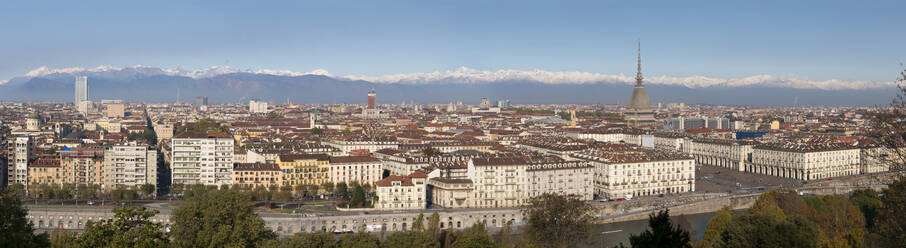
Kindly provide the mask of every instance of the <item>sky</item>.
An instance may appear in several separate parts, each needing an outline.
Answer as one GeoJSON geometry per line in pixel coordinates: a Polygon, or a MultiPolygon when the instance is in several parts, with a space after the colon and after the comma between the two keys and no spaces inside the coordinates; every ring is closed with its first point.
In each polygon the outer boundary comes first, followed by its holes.
{"type": "Polygon", "coordinates": [[[463,67],[485,70],[518,70],[577,71],[615,75],[635,73],[636,45],[641,40],[645,76],[740,78],[761,75],[793,76],[814,80],[843,80],[894,81],[906,62],[902,10],[906,8],[906,1],[366,1],[9,1],[0,4],[0,81],[25,74],[43,65],[51,68],[111,66],[124,67],[137,65],[195,69],[222,66],[245,69],[272,69],[305,72],[321,69],[337,75],[380,75],[454,70],[463,67]]]}

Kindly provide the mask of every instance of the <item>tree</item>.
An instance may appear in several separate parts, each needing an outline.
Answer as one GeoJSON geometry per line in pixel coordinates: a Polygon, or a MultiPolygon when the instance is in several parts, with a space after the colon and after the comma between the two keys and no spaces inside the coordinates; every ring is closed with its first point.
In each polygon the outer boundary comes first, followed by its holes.
{"type": "Polygon", "coordinates": [[[248,247],[257,245],[276,236],[273,232],[266,228],[263,219],[254,212],[254,206],[246,193],[231,191],[209,191],[196,196],[177,209],[171,218],[171,234],[173,238],[173,244],[177,247],[248,247]]]}
{"type": "Polygon", "coordinates": [[[50,248],[66,248],[77,247],[79,237],[78,233],[64,230],[60,229],[56,229],[50,232],[50,248]]]}
{"type": "Polygon", "coordinates": [[[416,231],[424,231],[426,230],[424,226],[424,220],[425,218],[423,213],[419,213],[419,214],[412,224],[412,226],[411,230],[416,231]]]}
{"type": "Polygon", "coordinates": [[[825,197],[825,207],[820,213],[818,223],[826,237],[841,243],[845,242],[854,247],[859,247],[862,243],[865,230],[865,222],[864,217],[859,209],[845,198],[838,195],[834,195],[825,197]]]}
{"type": "Polygon", "coordinates": [[[299,233],[293,236],[270,240],[266,241],[262,246],[266,248],[307,248],[311,247],[328,248],[338,247],[335,236],[334,234],[321,231],[310,233],[299,233]]]}
{"type": "Polygon", "coordinates": [[[319,135],[323,133],[323,130],[321,128],[315,127],[311,129],[310,130],[310,134],[315,135],[319,135]]]}
{"type": "Polygon", "coordinates": [[[325,192],[329,194],[333,192],[335,188],[335,185],[331,182],[325,182],[322,184],[322,188],[323,188],[325,192]]]}
{"type": "Polygon", "coordinates": [[[875,226],[874,231],[884,239],[881,241],[891,247],[901,246],[906,243],[906,211],[902,211],[906,208],[906,178],[902,176],[888,186],[888,188],[883,190],[883,196],[881,196],[881,200],[883,207],[880,211],[878,216],[875,220],[875,226]]]}
{"type": "MultiPolygon", "coordinates": [[[[146,128],[142,134],[142,139],[146,141],[147,143],[151,145],[156,145],[157,143],[157,138],[156,134],[152,129],[148,128],[146,128]]],[[[154,162],[156,163],[158,161],[148,161],[150,162],[154,162]]]]}
{"type": "Polygon", "coordinates": [[[172,196],[175,197],[179,195],[183,194],[184,186],[184,184],[178,183],[170,185],[169,191],[172,196]]]}
{"type": "Polygon", "coordinates": [[[335,192],[340,198],[348,201],[349,200],[349,196],[348,187],[346,183],[345,182],[341,182],[336,184],[336,188],[335,192]]]}
{"type": "Polygon", "coordinates": [[[522,210],[528,221],[524,231],[524,237],[539,247],[574,247],[580,242],[586,240],[589,236],[589,229],[593,219],[592,210],[592,206],[574,195],[564,196],[548,193],[539,196],[531,198],[526,206],[522,210]]]}
{"type": "Polygon", "coordinates": [[[271,119],[277,119],[282,118],[284,117],[276,113],[272,112],[267,114],[266,118],[271,119]]]}
{"type": "Polygon", "coordinates": [[[860,189],[852,192],[849,199],[853,204],[859,208],[863,215],[866,223],[866,227],[873,228],[875,219],[879,214],[879,212],[882,207],[882,203],[880,198],[877,192],[872,189],[860,189]]]}
{"type": "Polygon", "coordinates": [[[896,97],[887,108],[875,108],[870,114],[870,131],[868,135],[874,140],[879,141],[880,145],[888,151],[885,157],[883,153],[877,155],[878,160],[890,164],[890,171],[898,171],[906,169],[906,70],[900,72],[900,76],[897,81],[897,86],[899,91],[896,97]]]}
{"type": "Polygon", "coordinates": [[[440,234],[440,218],[438,213],[434,212],[429,218],[428,222],[427,233],[435,237],[440,234]]]}
{"type": "Polygon", "coordinates": [[[155,194],[155,185],[151,184],[144,184],[140,186],[141,192],[142,190],[143,195],[147,196],[151,196],[154,192],[155,194]]]}
{"type": "Polygon", "coordinates": [[[669,210],[661,210],[656,215],[653,213],[649,215],[649,225],[648,229],[638,235],[630,235],[629,240],[632,247],[650,247],[654,248],[661,247],[691,247],[690,237],[689,232],[676,225],[672,225],[669,217],[669,210]]]}
{"type": "Polygon", "coordinates": [[[159,223],[154,223],[148,220],[159,212],[156,210],[147,210],[143,207],[126,207],[113,209],[115,218],[98,222],[88,221],[85,231],[78,240],[78,247],[161,247],[166,246],[169,242],[167,235],[162,231],[163,225],[159,223]]]}
{"type": "Polygon", "coordinates": [[[496,244],[497,244],[502,248],[512,248],[516,245],[513,239],[512,235],[512,229],[513,221],[507,221],[504,227],[496,233],[494,239],[496,244]]]}
{"type": "Polygon", "coordinates": [[[702,240],[699,242],[701,246],[705,247],[709,247],[713,244],[719,242],[721,233],[726,229],[727,225],[731,222],[732,218],[732,213],[729,207],[725,206],[714,215],[709,221],[706,226],[703,236],[702,240]]]}
{"type": "Polygon", "coordinates": [[[361,230],[354,234],[345,235],[341,237],[339,243],[338,247],[343,248],[380,248],[380,242],[379,238],[361,230]]]}
{"type": "Polygon", "coordinates": [[[434,248],[439,247],[438,241],[433,237],[424,232],[418,231],[397,231],[386,237],[382,244],[384,247],[391,248],[398,248],[402,247],[407,248],[434,248]]]}
{"type": "Polygon", "coordinates": [[[0,244],[9,245],[14,245],[20,247],[48,247],[50,244],[47,234],[36,234],[32,226],[27,219],[27,211],[22,205],[21,198],[15,194],[16,192],[7,188],[0,188],[0,244]]]}
{"type": "Polygon", "coordinates": [[[721,235],[721,240],[713,247],[787,247],[791,248],[802,247],[818,247],[820,230],[815,224],[799,216],[794,216],[788,219],[778,220],[775,215],[772,215],[766,212],[756,212],[734,217],[726,229],[721,235]]]}
{"type": "Polygon", "coordinates": [[[365,200],[365,193],[363,187],[360,185],[356,185],[353,192],[353,196],[350,202],[350,207],[363,207],[365,200]]]}

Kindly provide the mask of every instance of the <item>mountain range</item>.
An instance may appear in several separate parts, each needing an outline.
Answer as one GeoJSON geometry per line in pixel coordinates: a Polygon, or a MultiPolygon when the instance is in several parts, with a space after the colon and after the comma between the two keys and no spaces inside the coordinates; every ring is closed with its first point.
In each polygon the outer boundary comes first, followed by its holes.
{"type": "MultiPolygon", "coordinates": [[[[72,101],[75,76],[89,77],[89,99],[96,101],[103,99],[118,99],[134,102],[175,102],[178,88],[182,102],[192,102],[196,96],[207,96],[212,103],[228,103],[243,102],[254,98],[279,102],[291,101],[295,103],[343,103],[360,104],[366,102],[366,94],[373,88],[377,91],[379,103],[398,103],[402,101],[439,104],[458,101],[477,103],[483,96],[493,100],[508,99],[514,104],[557,104],[624,104],[632,90],[634,78],[621,75],[609,75],[580,72],[519,71],[515,70],[483,71],[463,67],[452,71],[374,76],[338,76],[321,69],[305,73],[281,70],[240,70],[227,67],[215,67],[201,70],[169,69],[141,66],[121,68],[102,66],[95,68],[75,68],[53,69],[42,67],[0,84],[0,101],[72,101]]],[[[849,82],[834,80],[816,82],[797,78],[761,75],[737,79],[722,79],[702,77],[674,78],[663,76],[646,79],[646,88],[653,103],[683,102],[689,104],[776,106],[804,105],[859,106],[887,105],[896,95],[897,89],[892,82],[849,82]]]]}

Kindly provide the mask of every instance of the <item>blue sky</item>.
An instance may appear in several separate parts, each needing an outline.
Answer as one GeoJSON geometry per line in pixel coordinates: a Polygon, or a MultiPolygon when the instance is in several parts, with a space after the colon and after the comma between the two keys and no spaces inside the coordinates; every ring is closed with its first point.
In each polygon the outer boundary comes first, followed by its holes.
{"type": "Polygon", "coordinates": [[[641,38],[645,74],[677,77],[700,76],[730,78],[765,74],[794,75],[812,80],[854,80],[893,81],[906,62],[902,10],[906,9],[906,1],[570,1],[366,1],[359,2],[243,1],[13,1],[0,4],[0,79],[8,79],[41,66],[52,68],[143,65],[167,68],[180,67],[196,69],[223,65],[243,69],[281,69],[304,72],[322,68],[338,75],[374,75],[452,70],[462,66],[484,70],[513,69],[525,70],[574,71],[630,75],[634,73],[636,40],[641,38]]]}

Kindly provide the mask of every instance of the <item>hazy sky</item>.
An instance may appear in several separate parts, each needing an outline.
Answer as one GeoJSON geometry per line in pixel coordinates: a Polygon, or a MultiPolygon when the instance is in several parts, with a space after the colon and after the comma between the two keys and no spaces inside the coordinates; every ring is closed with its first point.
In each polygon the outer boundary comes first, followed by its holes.
{"type": "Polygon", "coordinates": [[[905,1],[644,1],[573,1],[364,1],[360,2],[240,1],[140,1],[4,1],[0,6],[0,79],[8,79],[41,66],[52,68],[143,65],[167,68],[180,67],[195,69],[223,65],[243,69],[283,69],[303,72],[321,69],[340,75],[374,75],[452,70],[462,66],[484,70],[510,69],[634,74],[636,40],[641,38],[645,75],[738,77],[766,74],[777,75],[795,75],[812,80],[856,80],[893,81],[906,62],[905,1]]]}

